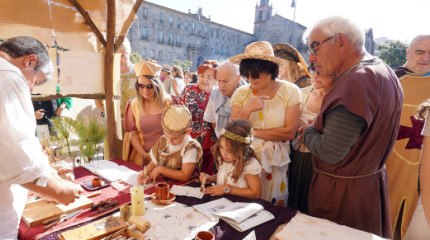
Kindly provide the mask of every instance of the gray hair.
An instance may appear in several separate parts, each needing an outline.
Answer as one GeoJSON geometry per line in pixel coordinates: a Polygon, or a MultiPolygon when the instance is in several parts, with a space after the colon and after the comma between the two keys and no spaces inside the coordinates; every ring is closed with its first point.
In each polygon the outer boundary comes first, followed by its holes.
{"type": "Polygon", "coordinates": [[[53,64],[45,47],[41,42],[34,38],[26,36],[20,36],[18,37],[11,38],[6,41],[0,45],[0,51],[4,52],[13,58],[18,58],[26,56],[33,54],[36,55],[38,60],[34,69],[36,72],[41,71],[45,76],[45,81],[49,81],[52,77],[54,70],[53,64]]]}
{"type": "Polygon", "coordinates": [[[328,37],[332,36],[336,36],[340,34],[345,34],[352,44],[356,51],[362,51],[364,48],[364,33],[358,25],[350,20],[344,17],[338,16],[333,16],[321,20],[312,27],[308,28],[303,36],[304,41],[307,42],[309,35],[311,31],[318,28],[328,37]]]}
{"type": "Polygon", "coordinates": [[[234,75],[235,80],[239,75],[240,74],[239,69],[239,65],[231,63],[232,62],[226,61],[222,61],[224,62],[221,62],[217,68],[217,71],[222,68],[227,67],[229,67],[233,69],[234,75]]]}

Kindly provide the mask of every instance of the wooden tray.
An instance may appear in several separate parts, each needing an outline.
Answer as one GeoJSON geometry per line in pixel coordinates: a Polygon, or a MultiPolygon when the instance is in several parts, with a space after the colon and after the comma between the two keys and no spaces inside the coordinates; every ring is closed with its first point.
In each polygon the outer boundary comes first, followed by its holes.
{"type": "Polygon", "coordinates": [[[93,180],[82,181],[80,184],[82,187],[90,191],[92,191],[107,187],[108,186],[110,186],[110,182],[109,181],[102,178],[102,184],[99,186],[94,187],[92,181],[93,180]]]}
{"type": "Polygon", "coordinates": [[[85,196],[82,196],[74,202],[66,206],[65,205],[46,200],[40,200],[36,201],[26,204],[22,217],[23,221],[30,227],[33,227],[42,224],[43,221],[47,219],[59,216],[65,213],[75,212],[76,210],[90,208],[95,203],[89,199],[85,196]]]}

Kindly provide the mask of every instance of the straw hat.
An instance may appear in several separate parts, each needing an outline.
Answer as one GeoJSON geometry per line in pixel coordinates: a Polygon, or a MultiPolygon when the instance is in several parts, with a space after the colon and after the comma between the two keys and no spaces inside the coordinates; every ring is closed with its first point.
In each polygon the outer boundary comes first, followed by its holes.
{"type": "Polygon", "coordinates": [[[153,77],[159,75],[159,73],[162,67],[153,61],[148,61],[144,60],[134,65],[135,73],[137,77],[144,75],[153,76],[153,77]]]}
{"type": "Polygon", "coordinates": [[[162,123],[163,130],[171,134],[182,134],[186,132],[190,125],[191,121],[191,115],[190,111],[186,107],[178,105],[171,105],[173,106],[169,107],[163,115],[161,123],[162,123]]]}
{"type": "Polygon", "coordinates": [[[295,48],[288,44],[277,44],[273,46],[274,55],[277,57],[287,60],[296,62],[301,64],[306,74],[310,76],[310,74],[307,69],[308,67],[301,55],[295,48]]]}
{"type": "Polygon", "coordinates": [[[270,43],[266,41],[262,41],[258,42],[254,42],[246,46],[245,52],[242,54],[237,55],[230,58],[230,62],[234,64],[240,64],[241,60],[246,59],[256,59],[270,61],[277,64],[279,66],[286,65],[286,61],[280,58],[276,57],[275,56],[272,47],[270,43]]]}
{"type": "Polygon", "coordinates": [[[162,71],[167,71],[165,72],[171,73],[171,67],[169,65],[165,64],[164,64],[162,68],[162,71]]]}

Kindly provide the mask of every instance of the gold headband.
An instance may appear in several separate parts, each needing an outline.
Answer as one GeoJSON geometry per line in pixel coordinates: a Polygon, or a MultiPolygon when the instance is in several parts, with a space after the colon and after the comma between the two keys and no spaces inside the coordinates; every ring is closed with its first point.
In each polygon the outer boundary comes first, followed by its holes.
{"type": "Polygon", "coordinates": [[[253,139],[252,136],[250,136],[244,137],[236,134],[229,131],[224,128],[223,128],[220,133],[224,136],[230,139],[231,140],[243,143],[249,144],[251,143],[253,139]]]}

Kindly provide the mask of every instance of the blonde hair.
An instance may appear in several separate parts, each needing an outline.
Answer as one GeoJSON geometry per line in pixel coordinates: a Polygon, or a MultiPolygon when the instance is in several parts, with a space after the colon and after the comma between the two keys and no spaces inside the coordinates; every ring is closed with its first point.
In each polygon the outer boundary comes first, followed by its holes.
{"type": "MultiPolygon", "coordinates": [[[[156,102],[159,108],[164,109],[165,103],[166,105],[166,101],[170,96],[170,95],[166,93],[162,83],[161,82],[158,78],[152,76],[146,75],[142,75],[137,78],[136,79],[136,85],[138,82],[138,78],[141,77],[145,77],[151,81],[154,86],[156,102]]],[[[140,108],[143,108],[143,103],[144,105],[145,100],[139,91],[139,89],[135,84],[136,99],[137,97],[138,103],[140,108]]]]}
{"type": "MultiPolygon", "coordinates": [[[[430,98],[420,104],[416,110],[415,114],[415,118],[423,120],[425,119],[427,114],[430,109],[430,98]]],[[[428,121],[430,121],[429,119],[428,121]]]]}
{"type": "Polygon", "coordinates": [[[294,83],[301,77],[307,75],[304,69],[300,63],[299,62],[291,61],[287,61],[287,65],[282,68],[286,68],[286,74],[287,79],[293,83],[294,83]]]}

